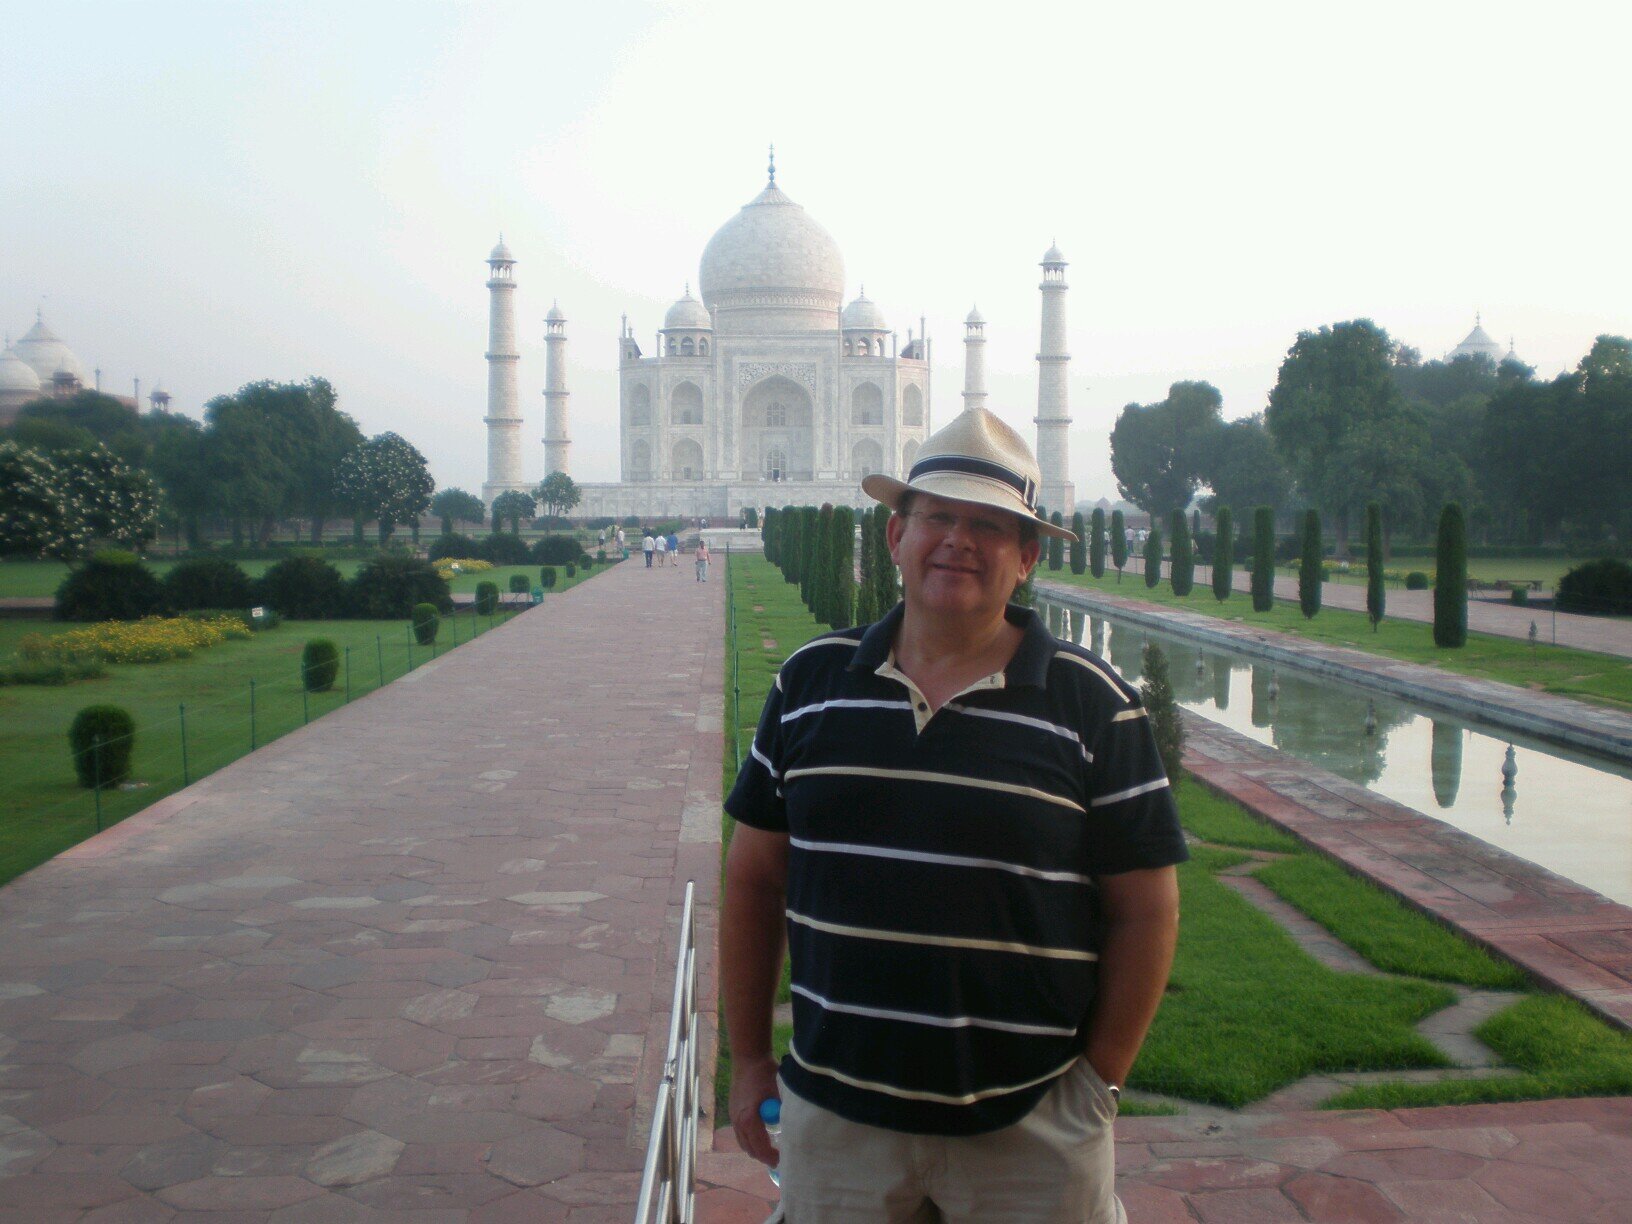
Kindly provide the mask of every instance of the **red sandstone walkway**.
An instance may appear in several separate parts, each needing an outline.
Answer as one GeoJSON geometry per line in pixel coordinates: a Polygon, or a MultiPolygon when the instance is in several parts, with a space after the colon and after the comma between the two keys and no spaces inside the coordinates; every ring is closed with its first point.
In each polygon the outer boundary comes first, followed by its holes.
{"type": "Polygon", "coordinates": [[[686,878],[698,879],[704,998],[711,999],[719,831],[723,583],[621,565],[218,773],[0,889],[0,1221],[406,1221],[412,1224],[630,1220],[666,1031],[676,923],[686,878]]]}

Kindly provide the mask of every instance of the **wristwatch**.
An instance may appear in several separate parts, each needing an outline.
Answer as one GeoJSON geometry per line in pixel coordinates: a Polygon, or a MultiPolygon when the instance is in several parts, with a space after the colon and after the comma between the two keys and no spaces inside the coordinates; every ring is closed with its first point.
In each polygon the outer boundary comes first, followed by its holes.
{"type": "Polygon", "coordinates": [[[1106,1086],[1114,1102],[1120,1104],[1121,1088],[1117,1085],[1107,1083],[1106,1086]]]}

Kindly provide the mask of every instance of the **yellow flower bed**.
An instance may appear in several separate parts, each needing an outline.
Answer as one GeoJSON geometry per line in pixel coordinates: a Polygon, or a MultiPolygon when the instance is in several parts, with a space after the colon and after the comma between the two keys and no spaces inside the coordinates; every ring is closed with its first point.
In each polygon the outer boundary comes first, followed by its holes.
{"type": "Polygon", "coordinates": [[[206,648],[230,639],[248,639],[253,633],[242,620],[227,615],[202,619],[149,617],[135,622],[108,621],[55,635],[31,634],[21,639],[16,653],[30,661],[63,660],[98,660],[115,663],[149,663],[190,656],[195,650],[206,648]]]}
{"type": "Polygon", "coordinates": [[[460,558],[442,558],[433,563],[439,575],[447,580],[455,573],[478,573],[494,569],[493,563],[484,560],[460,558]]]}

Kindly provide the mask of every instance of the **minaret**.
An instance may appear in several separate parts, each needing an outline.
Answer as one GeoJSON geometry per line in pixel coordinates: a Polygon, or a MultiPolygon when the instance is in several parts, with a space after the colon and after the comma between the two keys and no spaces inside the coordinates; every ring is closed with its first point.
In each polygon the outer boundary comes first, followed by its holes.
{"type": "Polygon", "coordinates": [[[568,435],[568,392],[566,388],[566,338],[564,328],[566,317],[557,304],[553,303],[546,317],[546,382],[543,394],[546,400],[545,443],[545,476],[558,471],[570,475],[569,458],[570,439],[568,435]]]}
{"type": "Polygon", "coordinates": [[[1067,520],[1075,508],[1075,492],[1069,476],[1068,434],[1070,423],[1067,376],[1070,357],[1066,347],[1065,320],[1066,262],[1058,248],[1052,245],[1043,259],[1041,334],[1039,368],[1037,427],[1037,455],[1041,478],[1039,500],[1052,511],[1058,509],[1067,520]]]}
{"type": "Polygon", "coordinates": [[[972,308],[965,322],[966,329],[965,340],[966,347],[964,405],[966,411],[985,408],[987,396],[985,374],[985,351],[984,320],[977,308],[972,308]]]}
{"type": "Polygon", "coordinates": [[[515,325],[513,267],[516,261],[501,237],[489,256],[490,325],[489,329],[487,414],[484,419],[488,437],[487,477],[482,490],[482,500],[490,506],[499,493],[512,489],[525,491],[529,487],[523,476],[521,430],[523,421],[518,394],[518,362],[515,325]]]}

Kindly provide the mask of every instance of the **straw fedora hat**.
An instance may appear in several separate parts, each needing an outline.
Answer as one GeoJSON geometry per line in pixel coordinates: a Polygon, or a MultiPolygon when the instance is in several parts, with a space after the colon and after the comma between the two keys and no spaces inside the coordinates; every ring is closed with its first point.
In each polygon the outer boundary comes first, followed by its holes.
{"type": "Polygon", "coordinates": [[[870,474],[861,481],[863,491],[892,510],[898,510],[902,495],[910,491],[989,506],[1029,519],[1043,535],[1075,542],[1075,533],[1046,521],[1037,514],[1037,494],[1041,470],[1029,447],[1018,433],[983,407],[966,410],[924,442],[905,481],[881,474],[870,474]]]}

